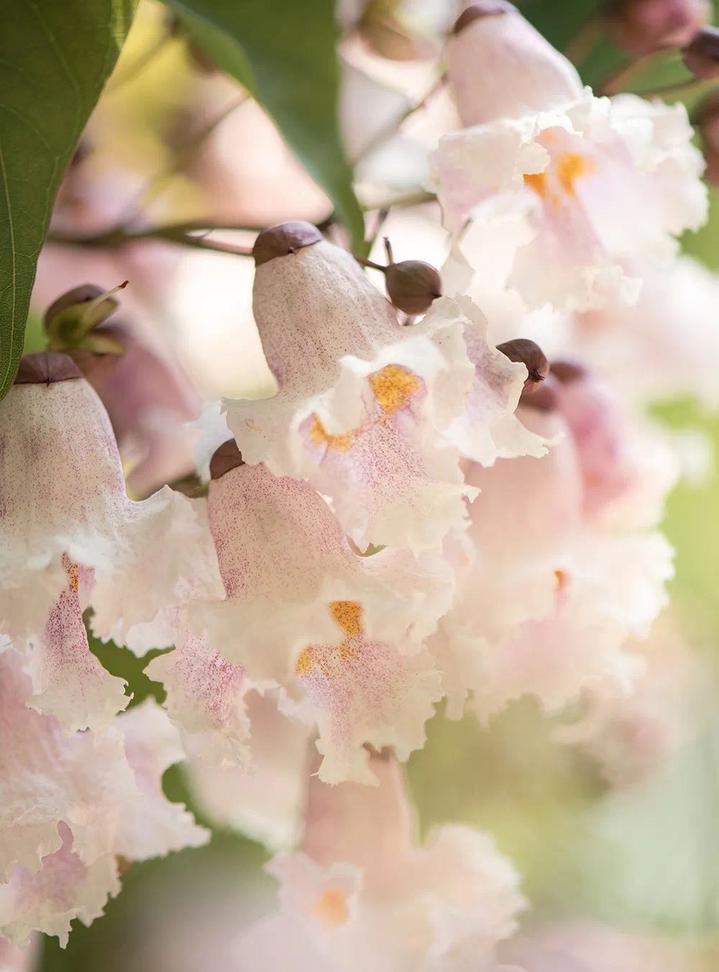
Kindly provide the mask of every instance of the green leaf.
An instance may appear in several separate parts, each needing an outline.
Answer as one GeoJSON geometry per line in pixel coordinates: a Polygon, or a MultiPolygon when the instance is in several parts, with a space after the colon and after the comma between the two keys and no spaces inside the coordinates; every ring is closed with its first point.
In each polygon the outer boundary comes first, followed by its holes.
{"type": "Polygon", "coordinates": [[[339,133],[338,112],[339,70],[336,51],[337,37],[334,0],[165,0],[176,12],[194,40],[221,68],[236,78],[270,114],[288,143],[311,174],[332,199],[338,216],[350,232],[354,247],[362,248],[364,236],[363,217],[352,188],[352,169],[345,157],[339,133]]]}
{"type": "Polygon", "coordinates": [[[62,175],[103,86],[114,65],[131,20],[136,0],[8,0],[3,4],[0,37],[0,399],[6,393],[13,380],[22,350],[24,332],[37,258],[45,236],[55,194],[62,175]]]}

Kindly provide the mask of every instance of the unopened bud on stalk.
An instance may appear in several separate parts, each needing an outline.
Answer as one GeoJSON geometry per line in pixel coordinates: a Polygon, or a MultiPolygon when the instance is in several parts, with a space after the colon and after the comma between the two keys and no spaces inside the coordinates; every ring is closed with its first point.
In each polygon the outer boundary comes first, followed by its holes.
{"type": "Polygon", "coordinates": [[[127,285],[127,280],[116,287],[106,292],[96,285],[86,284],[72,289],[54,301],[45,313],[44,322],[50,348],[54,350],[87,350],[102,354],[123,354],[124,347],[111,335],[96,332],[117,309],[120,303],[112,296],[127,285]]]}
{"type": "Polygon", "coordinates": [[[646,55],[665,48],[682,47],[689,43],[694,34],[707,24],[711,15],[711,6],[708,0],[611,0],[606,11],[606,22],[613,39],[623,49],[637,56],[646,55]]]}
{"type": "Polygon", "coordinates": [[[28,384],[48,384],[81,378],[81,372],[69,355],[55,351],[44,351],[24,355],[21,359],[15,381],[15,385],[28,384]]]}
{"type": "Polygon", "coordinates": [[[447,45],[448,74],[462,122],[467,126],[485,123],[501,118],[516,117],[532,111],[549,109],[581,96],[582,83],[573,65],[537,32],[512,4],[499,0],[480,0],[469,5],[459,17],[447,45]]]}
{"type": "Polygon", "coordinates": [[[714,27],[705,27],[697,32],[689,43],[682,51],[682,57],[685,65],[697,79],[712,80],[719,78],[719,29],[714,27]]]}
{"type": "Polygon", "coordinates": [[[216,449],[210,461],[210,479],[217,480],[231,470],[245,464],[240,452],[234,439],[229,439],[216,449]]]}
{"type": "Polygon", "coordinates": [[[428,310],[434,300],[441,296],[441,279],[437,270],[425,261],[409,260],[390,264],[385,270],[385,284],[387,293],[394,306],[408,314],[413,315],[421,314],[428,310]]]}

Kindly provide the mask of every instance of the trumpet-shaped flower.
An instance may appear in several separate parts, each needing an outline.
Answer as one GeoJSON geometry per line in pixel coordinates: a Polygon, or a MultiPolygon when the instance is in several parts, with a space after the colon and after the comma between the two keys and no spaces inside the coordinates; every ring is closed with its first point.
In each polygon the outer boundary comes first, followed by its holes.
{"type": "Polygon", "coordinates": [[[677,251],[675,237],[688,228],[698,228],[706,217],[706,191],[700,179],[703,163],[691,141],[693,132],[683,105],[668,106],[626,94],[610,99],[593,97],[589,90],[571,103],[547,110],[477,126],[444,136],[433,156],[434,174],[447,228],[457,235],[470,219],[481,225],[487,238],[500,233],[508,255],[508,281],[531,307],[551,303],[562,308],[585,310],[600,306],[608,299],[635,300],[640,282],[625,270],[623,262],[640,256],[650,261],[665,262],[677,251]]]}
{"type": "Polygon", "coordinates": [[[513,414],[526,374],[523,364],[509,362],[486,343],[486,322],[471,304],[440,300],[419,326],[400,328],[394,310],[369,282],[352,256],[325,241],[309,224],[289,224],[261,233],[255,245],[256,270],[254,308],[267,359],[279,387],[274,399],[227,402],[228,422],[246,462],[264,462],[275,474],[307,478],[318,491],[329,498],[345,532],[362,548],[370,544],[404,544],[418,549],[437,545],[449,530],[463,523],[466,488],[458,466],[459,452],[486,464],[498,456],[542,452],[542,442],[521,429],[513,414]]]}
{"type": "Polygon", "coordinates": [[[660,446],[650,438],[634,435],[601,386],[578,368],[556,365],[562,381],[549,382],[532,408],[530,397],[520,412],[530,427],[562,438],[546,457],[499,462],[489,471],[475,465],[468,468],[467,479],[481,489],[471,508],[471,550],[461,546],[455,556],[462,590],[434,642],[440,667],[445,671],[451,714],[460,714],[467,694],[473,694],[476,710],[485,718],[525,693],[535,695],[548,710],[558,710],[592,687],[616,694],[628,690],[641,668],[641,658],[623,649],[630,635],[644,637],[665,600],[664,585],[671,573],[671,550],[661,534],[648,530],[661,511],[661,502],[674,477],[665,452],[651,457],[660,446]]]}
{"type": "Polygon", "coordinates": [[[374,789],[347,784],[329,788],[312,778],[304,839],[301,852],[276,858],[268,868],[280,881],[280,914],[258,923],[241,942],[240,954],[252,955],[263,968],[282,967],[288,942],[297,943],[293,965],[294,969],[326,968],[342,972],[370,968],[383,972],[477,969],[493,969],[495,944],[515,931],[517,914],[524,906],[515,872],[487,835],[463,826],[447,825],[430,832],[424,847],[414,843],[413,824],[395,761],[389,756],[373,756],[372,765],[382,784],[374,789]]]}
{"type": "Polygon", "coordinates": [[[205,630],[210,644],[246,672],[252,683],[282,686],[287,691],[286,706],[291,713],[319,724],[319,747],[327,759],[320,772],[335,779],[364,777],[370,783],[363,743],[397,746],[404,758],[423,741],[423,726],[440,694],[439,677],[422,645],[450,603],[453,583],[445,563],[435,555],[416,556],[405,550],[386,549],[364,557],[351,547],[325,500],[307,482],[273,475],[264,465],[243,465],[234,443],[229,443],[214,456],[208,500],[209,521],[226,598],[201,602],[193,610],[197,630],[205,630]]]}
{"type": "Polygon", "coordinates": [[[181,534],[186,550],[198,532],[194,510],[187,499],[166,488],[139,504],[128,499],[114,436],[106,414],[97,397],[66,356],[49,352],[24,358],[17,382],[0,406],[0,434],[4,459],[0,473],[0,514],[4,539],[0,555],[0,631],[18,645],[28,645],[23,655],[34,686],[32,704],[59,719],[68,729],[105,726],[127,702],[120,680],[108,675],[89,649],[81,614],[95,599],[114,617],[130,609],[138,619],[152,620],[167,593],[182,575],[190,555],[178,558],[175,545],[166,541],[181,534]]]}
{"type": "Polygon", "coordinates": [[[573,100],[581,94],[582,84],[574,66],[548,43],[528,22],[513,5],[505,0],[481,0],[468,5],[456,22],[453,34],[448,40],[446,47],[448,75],[461,119],[465,126],[476,125],[542,110],[573,100]]]}

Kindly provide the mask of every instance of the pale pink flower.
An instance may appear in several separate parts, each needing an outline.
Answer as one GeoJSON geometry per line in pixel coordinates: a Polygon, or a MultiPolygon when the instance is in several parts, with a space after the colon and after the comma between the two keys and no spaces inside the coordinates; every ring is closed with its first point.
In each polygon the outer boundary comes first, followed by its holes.
{"type": "Polygon", "coordinates": [[[448,40],[446,50],[448,74],[462,122],[467,127],[553,108],[574,100],[581,95],[582,82],[574,66],[532,27],[513,5],[505,0],[480,0],[468,5],[456,22],[453,34],[448,40]]]}
{"type": "Polygon", "coordinates": [[[567,365],[562,368],[562,382],[549,382],[519,410],[527,425],[559,440],[545,457],[498,462],[491,470],[472,465],[467,468],[467,480],[481,489],[471,506],[470,545],[457,545],[452,553],[460,578],[460,593],[434,641],[438,664],[444,673],[451,715],[461,714],[468,693],[478,714],[486,718],[523,694],[535,695],[547,710],[557,711],[595,685],[615,695],[629,690],[642,668],[641,658],[624,649],[630,635],[644,637],[665,601],[664,583],[671,575],[671,550],[662,536],[651,530],[675,473],[661,444],[635,433],[602,387],[584,373],[567,365]]]}
{"type": "Polygon", "coordinates": [[[162,793],[161,778],[165,769],[183,756],[175,733],[161,710],[150,700],[115,719],[114,724],[100,731],[66,733],[55,720],[30,708],[32,684],[22,670],[22,657],[11,650],[0,655],[0,721],[3,739],[0,761],[0,932],[21,945],[33,929],[58,936],[64,946],[74,917],[88,924],[102,913],[108,897],[119,893],[119,860],[142,860],[206,842],[207,836],[182,806],[168,802],[162,793]]]}
{"type": "Polygon", "coordinates": [[[376,789],[347,784],[329,788],[312,777],[302,851],[276,858],[267,868],[280,880],[280,914],[261,922],[240,942],[240,955],[253,956],[262,970],[272,967],[270,957],[280,960],[283,942],[301,942],[294,968],[326,968],[341,972],[370,968],[385,972],[474,969],[494,969],[494,946],[515,931],[517,913],[524,907],[516,874],[487,835],[461,825],[446,825],[432,830],[423,846],[417,846],[414,825],[396,762],[390,755],[372,757],[372,766],[381,783],[376,789]]]}
{"type": "Polygon", "coordinates": [[[629,303],[636,298],[640,282],[625,266],[626,261],[637,258],[664,263],[677,251],[676,237],[686,229],[696,229],[706,218],[706,190],[700,179],[703,165],[700,154],[691,143],[693,132],[683,105],[644,101],[633,95],[597,99],[588,92],[562,107],[478,126],[444,136],[433,156],[434,174],[447,228],[457,235],[471,219],[489,239],[500,232],[507,265],[506,284],[516,289],[531,308],[549,302],[565,309],[588,310],[615,298],[629,303]]]}
{"type": "Polygon", "coordinates": [[[93,390],[79,375],[67,356],[42,353],[24,358],[18,381],[0,405],[0,437],[4,457],[0,473],[0,506],[4,540],[0,554],[0,631],[21,647],[35,691],[31,703],[72,729],[106,726],[127,702],[122,681],[108,674],[89,649],[81,614],[96,599],[105,612],[116,617],[129,609],[142,620],[152,620],[167,593],[177,582],[191,553],[179,557],[172,539],[181,535],[185,552],[200,531],[190,501],[166,488],[142,502],[132,502],[128,498],[117,448],[107,415],[93,390]]]}
{"type": "Polygon", "coordinates": [[[542,439],[527,434],[512,415],[527,374],[523,364],[512,363],[486,343],[484,318],[469,302],[438,301],[421,323],[402,329],[392,308],[366,278],[352,255],[322,240],[317,230],[305,224],[289,224],[261,234],[255,247],[257,266],[254,307],[267,360],[279,386],[274,399],[226,402],[229,426],[247,463],[265,462],[275,474],[303,477],[330,500],[344,531],[363,549],[370,543],[406,545],[418,549],[437,545],[450,528],[463,524],[466,488],[457,462],[461,454],[489,464],[499,455],[542,454],[542,439]]]}
{"type": "Polygon", "coordinates": [[[212,647],[243,668],[253,684],[283,686],[286,695],[283,705],[289,713],[319,726],[318,748],[325,756],[320,775],[333,780],[352,778],[373,782],[362,744],[395,745],[403,759],[424,741],[424,725],[441,693],[438,675],[422,645],[451,601],[452,581],[445,563],[435,555],[416,556],[405,550],[386,549],[364,557],[351,547],[325,500],[307,482],[273,475],[264,465],[242,465],[234,443],[220,449],[213,460],[208,500],[209,521],[226,597],[199,602],[193,611],[197,630],[205,631],[212,647]]]}

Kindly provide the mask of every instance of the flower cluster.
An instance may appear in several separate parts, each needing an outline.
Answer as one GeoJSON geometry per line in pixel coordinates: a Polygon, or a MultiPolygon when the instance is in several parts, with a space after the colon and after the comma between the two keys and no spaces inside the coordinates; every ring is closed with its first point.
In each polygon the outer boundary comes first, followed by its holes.
{"type": "MultiPolygon", "coordinates": [[[[716,292],[717,280],[677,254],[677,236],[706,217],[700,160],[684,108],[632,96],[598,97],[510,4],[477,2],[461,15],[447,44],[448,77],[463,127],[443,134],[430,161],[454,265],[468,270],[465,293],[439,294],[434,273],[395,273],[386,300],[354,256],[304,221],[275,225],[255,238],[253,312],[275,390],[266,398],[225,398],[213,439],[206,487],[191,498],[167,485],[141,500],[129,499],[117,441],[137,436],[150,449],[140,492],[156,484],[166,466],[155,394],[126,401],[123,382],[148,372],[148,353],[133,347],[120,365],[98,372],[93,350],[28,354],[0,411],[0,935],[21,946],[35,929],[66,941],[73,918],[90,923],[119,889],[119,874],[129,863],[205,842],[208,833],[162,794],[162,772],[182,759],[194,797],[208,817],[245,831],[278,853],[268,868],[279,883],[280,908],[247,931],[239,946],[258,968],[448,972],[499,969],[497,945],[514,934],[524,901],[516,872],[484,832],[449,824],[417,842],[399,765],[424,744],[426,724],[441,702],[451,719],[469,710],[485,722],[520,697],[532,696],[546,712],[581,715],[563,734],[599,759],[610,778],[624,781],[653,760],[660,745],[620,749],[611,733],[631,720],[633,700],[655,720],[646,653],[639,647],[664,605],[673,552],[657,527],[679,465],[671,444],[640,409],[656,396],[690,390],[714,404],[719,390],[705,351],[717,338],[704,311],[688,314],[685,296],[716,292]],[[163,706],[150,699],[136,705],[90,647],[86,624],[94,637],[142,655],[159,648],[145,671],[164,687],[163,706]],[[398,314],[400,288],[418,314],[398,314]],[[687,325],[679,339],[672,307],[687,325]]],[[[148,387],[165,379],[154,363],[148,387]]]]}

